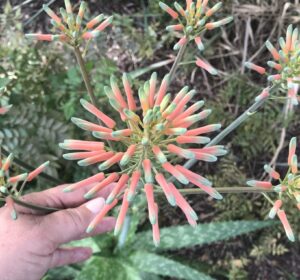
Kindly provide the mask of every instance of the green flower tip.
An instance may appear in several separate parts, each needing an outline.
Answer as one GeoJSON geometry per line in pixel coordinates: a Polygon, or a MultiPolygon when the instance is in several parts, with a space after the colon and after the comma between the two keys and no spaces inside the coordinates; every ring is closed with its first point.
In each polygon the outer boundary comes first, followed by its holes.
{"type": "Polygon", "coordinates": [[[256,181],[254,180],[250,180],[246,182],[247,185],[251,187],[255,187],[256,185],[256,181]]]}
{"type": "Polygon", "coordinates": [[[87,232],[88,234],[91,233],[94,229],[94,227],[93,226],[89,226],[86,230],[86,234],[87,232]]]}
{"type": "Polygon", "coordinates": [[[86,193],[84,196],[85,199],[89,200],[93,198],[94,197],[94,193],[86,193]]]}
{"type": "Polygon", "coordinates": [[[216,191],[212,194],[213,198],[214,198],[218,200],[222,200],[223,198],[223,196],[218,192],[216,191]]]}
{"type": "Polygon", "coordinates": [[[17,216],[18,218],[17,213],[14,209],[11,213],[11,217],[13,220],[17,220],[17,216]]]}
{"type": "Polygon", "coordinates": [[[72,189],[69,187],[67,187],[63,189],[63,192],[66,193],[72,192],[72,189]]]}

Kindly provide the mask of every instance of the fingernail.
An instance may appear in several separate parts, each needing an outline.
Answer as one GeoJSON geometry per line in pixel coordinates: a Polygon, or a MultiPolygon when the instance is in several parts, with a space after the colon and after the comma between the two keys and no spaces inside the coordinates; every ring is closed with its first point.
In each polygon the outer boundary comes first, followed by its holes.
{"type": "Polygon", "coordinates": [[[91,211],[91,212],[95,214],[99,212],[103,207],[105,203],[105,200],[101,197],[94,199],[86,203],[85,207],[91,211]]]}

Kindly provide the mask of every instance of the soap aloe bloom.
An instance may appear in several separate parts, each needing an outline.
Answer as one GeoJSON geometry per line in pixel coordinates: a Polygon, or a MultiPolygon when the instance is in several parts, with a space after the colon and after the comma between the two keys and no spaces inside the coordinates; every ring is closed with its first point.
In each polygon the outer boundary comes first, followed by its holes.
{"type": "Polygon", "coordinates": [[[147,199],[150,223],[153,227],[153,236],[155,244],[159,245],[158,208],[154,197],[157,191],[163,192],[167,200],[171,205],[180,207],[191,225],[196,226],[197,215],[174,184],[170,183],[167,179],[171,174],[180,183],[184,185],[191,183],[197,186],[215,199],[222,199],[221,195],[213,188],[210,181],[199,175],[174,162],[178,162],[177,158],[190,159],[196,159],[208,162],[216,162],[218,157],[227,154],[223,146],[200,147],[200,145],[209,143],[211,139],[202,135],[221,129],[219,124],[200,126],[196,124],[208,117],[212,110],[199,111],[204,105],[204,101],[198,101],[191,105],[190,104],[196,92],[185,87],[174,98],[167,92],[169,85],[169,75],[165,76],[162,82],[158,85],[156,72],[151,77],[138,91],[139,103],[136,102],[137,96],[132,88],[128,75],[123,75],[123,89],[121,90],[115,78],[111,77],[111,86],[104,89],[112,107],[117,111],[124,123],[124,128],[117,128],[115,121],[85,100],[81,100],[82,106],[89,112],[97,118],[99,122],[95,123],[77,118],[72,118],[72,122],[81,128],[92,133],[100,141],[66,140],[60,144],[61,148],[72,151],[64,155],[64,159],[77,160],[80,166],[89,166],[93,164],[98,164],[99,173],[87,179],[67,187],[65,191],[74,191],[86,185],[95,184],[85,195],[86,199],[90,199],[96,196],[98,192],[110,184],[115,182],[115,186],[107,199],[106,206],[90,225],[87,231],[92,231],[108,212],[122,199],[122,204],[115,230],[116,235],[121,230],[127,210],[137,194],[144,194],[147,199]],[[118,143],[119,150],[112,149],[106,146],[105,139],[118,143]],[[117,165],[110,174],[103,172],[118,164],[123,168],[119,171],[117,165]],[[139,106],[142,110],[140,113],[139,106]]]}
{"type": "Polygon", "coordinates": [[[289,25],[286,34],[286,38],[281,37],[279,40],[280,49],[278,51],[275,47],[270,41],[266,41],[266,47],[270,52],[273,58],[273,60],[267,62],[267,65],[275,72],[271,74],[267,72],[266,68],[263,67],[250,62],[246,62],[245,66],[250,69],[253,70],[262,75],[267,75],[268,80],[272,85],[276,85],[281,87],[287,92],[287,96],[290,100],[292,105],[298,105],[299,100],[298,95],[300,76],[300,63],[299,65],[300,54],[299,33],[298,28],[294,29],[292,25],[289,25]]]}
{"type": "Polygon", "coordinates": [[[297,141],[295,137],[290,140],[289,148],[288,163],[289,167],[288,171],[283,179],[281,177],[279,173],[268,165],[264,165],[264,171],[268,173],[271,179],[278,184],[274,184],[270,181],[260,181],[252,180],[247,182],[248,186],[255,187],[267,190],[272,190],[278,194],[278,198],[276,201],[272,201],[272,207],[269,213],[269,218],[273,219],[277,215],[281,222],[285,230],[287,237],[292,241],[296,241],[291,227],[288,221],[284,210],[282,210],[283,201],[286,199],[293,202],[297,207],[300,211],[300,186],[299,181],[298,162],[296,153],[296,149],[297,141]]]}
{"type": "MultiPolygon", "coordinates": [[[[49,162],[46,162],[31,172],[29,173],[25,173],[14,176],[10,176],[9,170],[13,162],[13,154],[11,154],[6,158],[2,159],[0,155],[0,199],[5,199],[7,204],[11,211],[11,216],[13,219],[17,219],[17,213],[14,206],[14,202],[13,197],[21,195],[24,188],[27,182],[30,182],[37,177],[40,173],[44,171],[49,164],[49,162]]],[[[1,151],[1,146],[0,149],[1,151]]]]}
{"type": "MultiPolygon", "coordinates": [[[[208,8],[209,0],[198,0],[194,1],[190,0],[187,0],[184,8],[177,2],[174,3],[174,9],[162,2],[159,3],[160,7],[174,19],[178,22],[177,24],[168,26],[166,27],[167,31],[176,32],[180,34],[180,40],[174,45],[174,50],[178,50],[191,41],[195,42],[197,48],[201,51],[203,51],[205,47],[202,41],[201,34],[206,30],[211,30],[220,27],[229,23],[233,20],[232,16],[222,19],[218,21],[211,21],[211,17],[219,11],[222,7],[222,2],[219,2],[208,8]]],[[[196,65],[204,69],[214,76],[218,74],[217,70],[212,67],[208,62],[203,59],[197,58],[196,65]]]]}
{"type": "Polygon", "coordinates": [[[74,14],[72,6],[69,0],[65,0],[65,5],[66,9],[60,7],[60,17],[52,10],[46,5],[43,6],[44,11],[49,15],[51,19],[51,23],[54,27],[58,34],[26,34],[25,36],[30,39],[34,39],[44,41],[53,41],[57,40],[65,42],[73,46],[79,46],[82,41],[91,39],[99,36],[103,30],[110,26],[113,20],[113,15],[105,19],[105,15],[101,14],[89,21],[83,27],[83,18],[87,8],[86,2],[82,1],[80,4],[79,10],[77,15],[74,14]]]}

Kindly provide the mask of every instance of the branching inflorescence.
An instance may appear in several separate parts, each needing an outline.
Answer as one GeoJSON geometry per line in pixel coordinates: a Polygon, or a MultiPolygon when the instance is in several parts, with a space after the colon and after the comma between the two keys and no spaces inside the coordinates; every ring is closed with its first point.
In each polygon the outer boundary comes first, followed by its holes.
{"type": "MultiPolygon", "coordinates": [[[[167,31],[177,32],[181,32],[180,36],[180,40],[174,45],[174,50],[178,50],[191,41],[194,40],[199,50],[202,51],[204,50],[204,45],[201,38],[201,34],[206,30],[211,30],[222,26],[229,23],[234,19],[230,16],[219,21],[211,22],[209,20],[214,14],[220,10],[222,6],[222,2],[217,3],[211,8],[208,7],[209,0],[196,0],[198,1],[187,0],[185,9],[177,2],[174,3],[175,10],[174,10],[163,2],[159,3],[161,8],[170,15],[173,19],[178,21],[178,24],[174,25],[167,26],[167,31]]],[[[210,65],[207,61],[198,57],[195,63],[200,67],[204,69],[214,76],[218,74],[217,70],[210,65]]]]}
{"type": "Polygon", "coordinates": [[[281,177],[279,173],[269,166],[267,165],[264,166],[265,171],[269,174],[272,180],[279,183],[274,185],[271,181],[260,181],[252,180],[247,182],[248,186],[257,187],[268,190],[274,190],[274,192],[278,193],[278,198],[275,202],[265,194],[265,195],[268,200],[273,206],[269,213],[269,216],[272,220],[277,214],[285,230],[287,237],[292,241],[296,241],[291,227],[288,221],[284,210],[282,210],[283,201],[286,200],[291,201],[295,201],[295,204],[300,211],[300,174],[298,170],[298,162],[296,152],[296,147],[297,143],[296,138],[292,138],[290,142],[289,149],[288,162],[289,168],[286,174],[283,179],[281,177]]]}
{"type": "Polygon", "coordinates": [[[293,29],[293,25],[290,25],[287,30],[286,35],[286,40],[282,36],[279,40],[280,50],[277,50],[270,41],[266,41],[266,47],[271,53],[275,61],[267,61],[268,66],[278,72],[275,74],[271,74],[267,72],[266,68],[257,65],[250,62],[246,62],[245,66],[257,72],[262,75],[266,75],[273,86],[277,86],[286,93],[291,102],[291,105],[298,105],[298,93],[300,77],[300,54],[299,35],[298,28],[293,29]]]}
{"type": "Polygon", "coordinates": [[[172,99],[171,94],[167,94],[169,81],[166,75],[157,91],[157,77],[155,72],[150,79],[139,89],[138,94],[142,111],[139,116],[138,109],[128,76],[124,73],[123,80],[126,99],[117,84],[115,78],[111,78],[111,87],[106,87],[105,90],[111,105],[119,114],[127,128],[116,128],[115,122],[87,101],[81,100],[82,106],[106,125],[102,126],[77,118],[72,118],[73,122],[82,129],[92,132],[93,136],[102,140],[120,141],[124,146],[124,150],[116,151],[106,147],[103,142],[91,141],[67,140],[59,146],[65,149],[81,151],[65,154],[64,158],[71,160],[81,160],[77,163],[81,166],[87,166],[92,164],[101,163],[98,167],[100,171],[107,170],[115,164],[119,163],[123,169],[119,172],[110,173],[105,175],[101,172],[90,178],[67,187],[64,191],[73,191],[87,184],[97,183],[85,196],[88,199],[92,198],[102,189],[111,183],[117,182],[107,200],[104,208],[89,226],[88,231],[92,230],[102,219],[111,208],[117,204],[118,199],[123,195],[123,200],[116,226],[116,234],[120,231],[129,205],[133,200],[137,192],[145,192],[148,202],[149,218],[153,228],[154,243],[159,244],[158,213],[158,208],[154,198],[154,190],[162,189],[169,203],[173,206],[177,205],[182,209],[191,225],[196,225],[197,215],[177,189],[174,184],[167,181],[165,175],[171,174],[181,183],[185,185],[191,183],[197,186],[216,199],[222,199],[221,195],[213,188],[210,181],[176,163],[179,160],[175,156],[187,159],[194,159],[210,162],[215,162],[218,156],[226,154],[223,146],[215,146],[207,148],[198,148],[199,145],[208,143],[210,139],[201,135],[220,129],[219,123],[190,129],[195,124],[204,119],[210,114],[211,110],[197,111],[204,105],[204,101],[198,101],[191,106],[187,106],[196,92],[185,87],[172,99]]]}
{"type": "Polygon", "coordinates": [[[66,9],[62,8],[60,10],[61,18],[52,10],[46,5],[43,6],[43,8],[47,14],[51,17],[51,22],[55,29],[59,34],[26,34],[27,38],[39,40],[44,41],[50,41],[59,40],[65,42],[70,45],[74,47],[80,46],[82,43],[82,41],[89,40],[93,38],[98,37],[104,29],[108,27],[112,23],[113,17],[111,16],[104,20],[104,16],[105,15],[101,14],[88,22],[85,26],[82,26],[83,17],[87,7],[86,2],[82,1],[77,16],[74,15],[72,6],[69,0],[65,0],[65,5],[66,9]]]}
{"type": "MultiPolygon", "coordinates": [[[[100,172],[86,179],[68,186],[64,191],[71,192],[85,186],[92,187],[85,195],[85,199],[92,199],[101,190],[114,182],[114,187],[106,201],[106,205],[90,224],[86,232],[91,232],[110,210],[122,199],[122,203],[115,228],[115,234],[119,233],[130,205],[137,194],[144,193],[148,204],[149,219],[152,225],[154,244],[159,245],[158,207],[154,196],[156,192],[163,192],[171,205],[180,207],[192,226],[196,225],[197,215],[182,195],[179,189],[165,176],[170,175],[183,185],[193,184],[216,199],[222,199],[221,194],[213,187],[210,181],[186,168],[191,161],[200,160],[208,162],[215,162],[218,156],[227,154],[223,146],[212,146],[235,129],[266,101],[271,94],[278,89],[287,93],[291,105],[298,104],[298,89],[300,69],[299,54],[300,54],[298,30],[289,25],[285,41],[282,37],[279,41],[281,50],[277,51],[270,42],[265,43],[276,61],[269,61],[267,65],[279,72],[274,75],[267,73],[266,69],[250,62],[245,63],[247,67],[267,76],[270,83],[256,99],[253,105],[222,132],[211,142],[204,134],[218,130],[222,126],[215,124],[197,127],[196,123],[205,119],[210,114],[210,110],[199,111],[204,105],[204,101],[196,101],[192,106],[187,105],[192,101],[195,91],[184,87],[174,98],[167,91],[189,42],[194,41],[199,51],[204,51],[203,33],[229,23],[233,20],[232,16],[216,21],[210,21],[211,17],[222,8],[221,2],[209,7],[209,0],[187,0],[185,9],[175,1],[174,9],[162,2],[159,3],[160,7],[178,22],[174,25],[168,26],[167,30],[179,35],[180,39],[173,48],[179,51],[170,73],[166,75],[158,88],[156,72],[135,94],[131,86],[129,75],[123,74],[124,95],[118,86],[116,78],[111,77],[111,86],[104,89],[111,105],[119,113],[125,127],[117,127],[117,123],[99,109],[91,85],[81,50],[82,44],[100,35],[101,32],[111,24],[113,18],[100,15],[90,21],[83,27],[84,13],[87,8],[85,2],[81,2],[77,16],[73,15],[73,10],[69,0],[65,0],[66,9],[60,8],[62,18],[58,17],[48,6],[44,6],[44,10],[50,17],[57,34],[26,34],[28,38],[46,41],[59,40],[73,47],[92,104],[81,98],[81,104],[85,109],[97,118],[97,124],[77,118],[72,118],[73,123],[85,130],[90,132],[101,141],[66,140],[60,144],[61,148],[72,151],[63,155],[66,160],[77,160],[80,166],[98,165],[100,172]],[[180,158],[189,159],[187,165],[183,166],[179,164],[180,158]],[[141,104],[135,104],[138,98],[141,104]],[[110,144],[117,141],[119,145],[110,144]],[[207,146],[199,148],[202,144],[207,146]],[[105,170],[109,171],[106,175],[105,170]]],[[[263,194],[273,205],[269,215],[272,219],[277,214],[285,228],[288,238],[293,241],[294,237],[282,206],[282,198],[296,198],[298,209],[299,205],[297,158],[295,154],[295,138],[291,143],[289,161],[290,169],[282,181],[279,174],[269,166],[264,167],[274,180],[279,180],[279,185],[273,186],[271,182],[249,181],[249,185],[263,189],[273,190],[278,193],[279,199],[273,202],[267,194],[263,194]]],[[[214,76],[219,72],[203,58],[197,57],[196,64],[214,76]]],[[[3,182],[3,194],[9,190],[18,191],[15,186],[7,188],[3,182]]],[[[0,108],[0,114],[5,113],[10,107],[0,108]]],[[[27,181],[30,175],[15,177],[27,181]]],[[[36,170],[42,171],[43,166],[36,170]]]]}

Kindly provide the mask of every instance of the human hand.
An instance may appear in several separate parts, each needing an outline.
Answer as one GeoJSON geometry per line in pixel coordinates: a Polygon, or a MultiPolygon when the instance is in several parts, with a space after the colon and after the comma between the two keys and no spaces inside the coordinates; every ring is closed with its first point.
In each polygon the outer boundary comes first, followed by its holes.
{"type": "MultiPolygon", "coordinates": [[[[0,209],[0,246],[1,250],[0,259],[0,280],[39,280],[51,268],[81,262],[87,260],[92,254],[92,249],[81,247],[64,248],[60,246],[71,241],[82,239],[91,235],[86,233],[86,229],[89,223],[105,204],[104,198],[108,196],[112,188],[108,188],[100,192],[99,198],[86,202],[83,196],[86,192],[88,188],[83,188],[73,193],[63,193],[63,189],[67,186],[63,185],[38,193],[34,193],[24,196],[22,199],[27,202],[38,205],[63,209],[57,212],[47,215],[38,215],[38,213],[30,209],[15,205],[19,216],[17,220],[11,220],[11,212],[9,208],[5,206],[0,209]]],[[[100,234],[112,230],[115,224],[115,219],[111,217],[106,217],[93,232],[92,235],[100,234]]]]}

